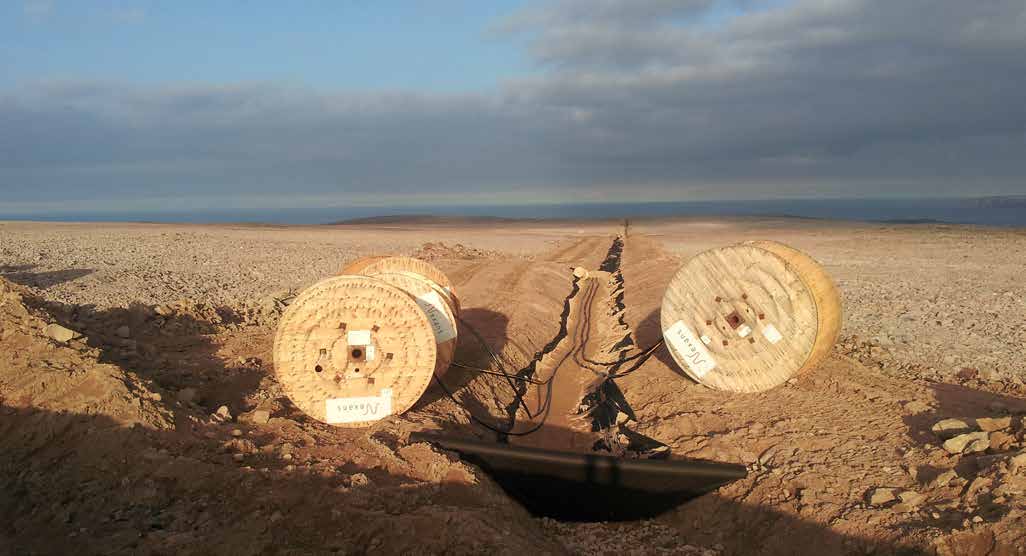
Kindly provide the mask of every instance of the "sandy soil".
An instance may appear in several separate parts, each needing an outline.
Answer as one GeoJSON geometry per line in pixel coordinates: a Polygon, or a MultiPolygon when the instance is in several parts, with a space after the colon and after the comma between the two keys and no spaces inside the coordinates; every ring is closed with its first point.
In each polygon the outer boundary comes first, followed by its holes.
{"type": "MultiPolygon", "coordinates": [[[[1026,232],[943,226],[883,226],[788,220],[658,220],[633,224],[617,258],[609,257],[623,229],[614,223],[530,223],[293,227],[0,223],[0,275],[6,282],[0,313],[0,411],[0,484],[8,494],[0,505],[0,535],[16,554],[77,548],[89,553],[523,552],[752,553],[1012,553],[1026,544],[1026,473],[1022,417],[1026,412],[1026,364],[1018,357],[1026,337],[1026,291],[1020,276],[1026,255],[1026,232]],[[625,457],[650,457],[657,453],[746,464],[750,476],[651,520],[611,524],[565,523],[529,516],[481,471],[427,445],[407,442],[408,433],[424,429],[494,440],[494,435],[470,422],[465,408],[515,430],[530,426],[538,393],[522,384],[519,392],[497,377],[454,368],[446,377],[462,406],[433,387],[411,412],[363,431],[339,431],[306,419],[283,398],[273,376],[270,347],[276,319],[289,295],[363,254],[404,253],[430,259],[450,274],[465,309],[464,317],[509,368],[539,380],[552,375],[560,406],[548,429],[522,442],[539,445],[595,446],[625,457]],[[659,339],[658,308],[664,288],[683,257],[707,248],[755,238],[783,240],[820,260],[837,281],[845,301],[845,327],[834,355],[816,371],[762,395],[715,392],[684,379],[663,350],[611,386],[623,399],[603,431],[588,426],[596,408],[575,403],[597,384],[585,361],[611,361],[659,339]],[[958,418],[987,438],[981,452],[952,455],[931,427],[944,418],[958,418]],[[64,342],[53,340],[53,322],[85,336],[64,342]],[[572,278],[575,265],[592,271],[586,281],[572,278]]],[[[457,360],[471,366],[488,366],[488,354],[462,330],[457,360]]]]}

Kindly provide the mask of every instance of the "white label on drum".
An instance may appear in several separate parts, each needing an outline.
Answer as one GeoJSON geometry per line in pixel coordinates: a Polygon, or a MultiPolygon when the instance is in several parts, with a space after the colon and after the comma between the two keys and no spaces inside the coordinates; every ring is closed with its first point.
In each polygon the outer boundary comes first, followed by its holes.
{"type": "Polygon", "coordinates": [[[679,321],[664,331],[664,337],[681,357],[697,378],[702,378],[710,371],[715,368],[716,364],[709,352],[696,336],[682,321],[679,321]]]}
{"type": "Polygon", "coordinates": [[[706,345],[710,345],[712,341],[711,338],[706,335],[702,335],[700,338],[702,342],[706,345]]]}
{"type": "Polygon", "coordinates": [[[452,322],[449,318],[445,307],[445,303],[437,292],[432,291],[417,297],[417,302],[429,320],[437,343],[442,343],[450,340],[456,337],[456,331],[452,322]]]}
{"type": "Polygon", "coordinates": [[[373,361],[375,358],[375,346],[370,344],[365,346],[365,361],[373,361]]]}
{"type": "Polygon", "coordinates": [[[747,337],[750,334],[752,330],[748,325],[744,324],[738,329],[738,334],[743,338],[747,337]]]}
{"type": "Polygon", "coordinates": [[[772,344],[778,343],[783,337],[781,333],[771,324],[767,324],[762,328],[762,333],[767,340],[772,344]]]}
{"type": "Polygon", "coordinates": [[[392,389],[382,389],[379,396],[342,398],[326,399],[326,422],[330,424],[348,423],[378,420],[392,414],[392,389]]]}
{"type": "Polygon", "coordinates": [[[347,343],[350,345],[366,346],[371,344],[371,330],[354,330],[347,333],[347,343]]]}

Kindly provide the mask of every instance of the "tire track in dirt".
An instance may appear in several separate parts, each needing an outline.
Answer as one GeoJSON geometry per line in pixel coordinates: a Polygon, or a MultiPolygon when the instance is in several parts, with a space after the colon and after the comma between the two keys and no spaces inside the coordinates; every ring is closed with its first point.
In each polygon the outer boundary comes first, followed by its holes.
{"type": "Polygon", "coordinates": [[[467,283],[477,275],[488,263],[488,261],[475,261],[463,265],[447,272],[447,275],[456,287],[461,287],[467,283]]]}
{"type": "Polygon", "coordinates": [[[514,263],[508,272],[505,273],[498,281],[495,287],[496,296],[500,303],[512,300],[520,289],[522,282],[528,277],[531,266],[530,262],[525,261],[518,263],[514,263]]]}
{"type": "Polygon", "coordinates": [[[589,236],[583,238],[572,240],[564,247],[558,247],[552,252],[543,256],[543,260],[553,262],[560,262],[591,269],[598,268],[602,260],[602,256],[613,236],[589,236]]]}

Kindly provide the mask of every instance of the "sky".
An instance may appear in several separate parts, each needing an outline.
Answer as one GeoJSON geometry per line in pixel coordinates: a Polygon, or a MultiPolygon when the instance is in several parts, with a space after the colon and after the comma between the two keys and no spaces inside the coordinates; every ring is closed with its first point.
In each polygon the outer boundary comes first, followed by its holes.
{"type": "Polygon", "coordinates": [[[286,208],[345,206],[716,200],[806,197],[823,198],[1026,195],[1026,3],[1021,0],[791,0],[313,1],[287,3],[266,1],[10,0],[0,3],[0,212],[187,209],[197,207],[286,208]]]}

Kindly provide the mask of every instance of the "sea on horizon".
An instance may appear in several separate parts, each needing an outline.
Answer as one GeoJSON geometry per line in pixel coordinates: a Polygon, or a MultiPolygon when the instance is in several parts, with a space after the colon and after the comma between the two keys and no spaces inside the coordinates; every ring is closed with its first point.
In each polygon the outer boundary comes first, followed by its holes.
{"type": "Polygon", "coordinates": [[[89,222],[246,223],[317,225],[373,217],[416,215],[552,220],[557,219],[661,218],[680,216],[752,216],[809,218],[846,221],[901,223],[937,223],[1011,227],[1026,227],[1026,198],[945,199],[814,199],[627,203],[592,203],[517,205],[465,205],[398,207],[380,206],[266,209],[232,209],[214,208],[185,211],[72,211],[5,214],[0,210],[0,220],[65,221],[89,222]]]}

